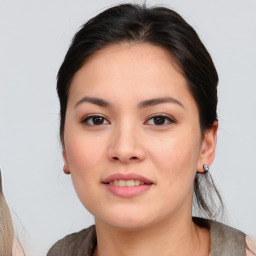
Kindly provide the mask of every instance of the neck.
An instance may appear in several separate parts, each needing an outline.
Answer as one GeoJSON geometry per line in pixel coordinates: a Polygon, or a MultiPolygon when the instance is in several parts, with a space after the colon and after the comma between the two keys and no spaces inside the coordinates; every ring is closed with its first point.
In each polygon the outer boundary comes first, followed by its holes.
{"type": "Polygon", "coordinates": [[[138,256],[150,255],[173,256],[179,255],[186,256],[193,256],[191,255],[204,256],[209,255],[209,243],[210,245],[209,231],[205,229],[200,228],[193,223],[191,215],[187,216],[169,219],[160,223],[146,227],[143,228],[130,230],[112,227],[104,224],[95,219],[97,236],[97,247],[93,256],[105,256],[114,255],[125,256],[129,255],[138,256]]]}

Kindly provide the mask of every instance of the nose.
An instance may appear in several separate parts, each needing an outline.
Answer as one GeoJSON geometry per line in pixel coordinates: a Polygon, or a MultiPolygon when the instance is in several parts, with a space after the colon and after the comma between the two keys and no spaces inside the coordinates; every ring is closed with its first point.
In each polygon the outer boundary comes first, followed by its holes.
{"type": "Polygon", "coordinates": [[[138,130],[135,126],[130,124],[131,123],[127,123],[117,126],[119,127],[114,128],[110,137],[110,141],[108,151],[108,156],[111,161],[124,163],[125,164],[138,162],[142,161],[145,157],[145,152],[142,145],[143,144],[138,130]]]}

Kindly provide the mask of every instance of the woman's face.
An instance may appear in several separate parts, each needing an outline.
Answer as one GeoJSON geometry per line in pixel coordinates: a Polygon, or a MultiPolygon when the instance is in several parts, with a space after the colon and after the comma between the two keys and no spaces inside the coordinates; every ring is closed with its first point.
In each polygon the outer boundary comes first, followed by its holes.
{"type": "Polygon", "coordinates": [[[213,161],[214,154],[217,125],[204,136],[201,135],[198,109],[195,101],[188,89],[186,82],[168,52],[159,47],[144,43],[138,44],[123,43],[105,47],[90,57],[73,78],[69,92],[64,134],[64,147],[63,154],[66,165],[70,171],[75,189],[83,205],[94,215],[96,223],[101,222],[114,227],[131,228],[145,227],[168,219],[191,215],[193,187],[194,178],[197,170],[202,172],[204,163],[209,165],[213,161]]]}

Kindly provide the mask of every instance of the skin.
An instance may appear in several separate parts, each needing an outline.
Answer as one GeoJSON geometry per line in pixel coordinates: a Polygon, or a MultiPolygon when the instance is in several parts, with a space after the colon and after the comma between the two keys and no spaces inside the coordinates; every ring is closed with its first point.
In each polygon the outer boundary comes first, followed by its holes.
{"type": "Polygon", "coordinates": [[[121,43],[105,47],[91,56],[77,72],[73,78],[69,92],[64,133],[63,156],[65,163],[64,171],[71,174],[73,183],[78,196],[85,207],[94,215],[95,219],[98,243],[94,255],[170,255],[209,255],[209,232],[194,225],[191,218],[192,209],[193,182],[197,171],[203,172],[203,164],[209,165],[213,162],[216,142],[217,122],[203,135],[200,130],[199,115],[197,104],[188,89],[186,81],[179,71],[173,59],[165,49],[145,43],[121,43]],[[151,188],[138,196],[127,198],[118,197],[105,189],[102,180],[113,173],[137,173],[154,182],[151,188]],[[140,102],[148,99],[170,97],[181,103],[169,102],[143,108],[137,108],[140,102]],[[110,109],[87,102],[79,102],[84,97],[97,97],[107,101],[113,105],[110,109]],[[92,119],[87,120],[87,124],[83,122],[88,115],[99,115],[103,117],[100,122],[95,124],[92,119]],[[162,118],[160,124],[153,117],[162,114],[171,119],[162,118]]]}

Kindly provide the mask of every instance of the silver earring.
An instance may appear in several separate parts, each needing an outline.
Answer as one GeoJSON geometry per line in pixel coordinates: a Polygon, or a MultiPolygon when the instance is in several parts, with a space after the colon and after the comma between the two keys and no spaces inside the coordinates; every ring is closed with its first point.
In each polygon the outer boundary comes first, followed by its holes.
{"type": "Polygon", "coordinates": [[[207,173],[209,171],[209,167],[205,164],[204,163],[203,168],[205,173],[207,173]]]}

